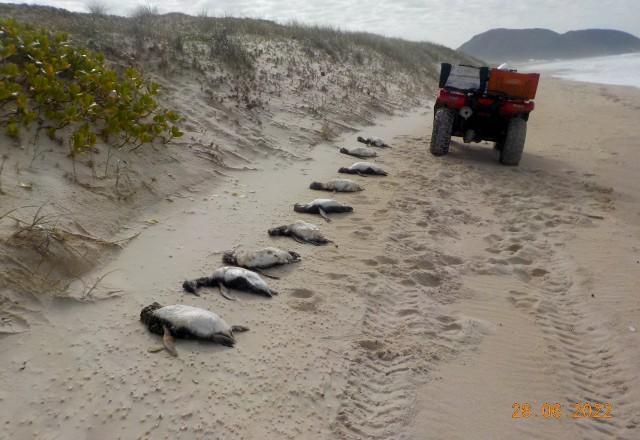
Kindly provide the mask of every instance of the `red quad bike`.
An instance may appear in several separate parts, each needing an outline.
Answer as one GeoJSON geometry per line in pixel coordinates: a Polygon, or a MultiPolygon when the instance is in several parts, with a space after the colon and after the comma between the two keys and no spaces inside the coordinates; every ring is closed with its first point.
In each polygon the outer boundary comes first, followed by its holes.
{"type": "Polygon", "coordinates": [[[536,73],[525,74],[509,70],[442,63],[439,84],[440,90],[435,104],[433,128],[429,152],[438,157],[448,153],[452,136],[462,137],[465,143],[485,141],[493,141],[499,153],[499,159],[502,164],[515,166],[519,164],[524,149],[527,122],[530,113],[534,108],[534,100],[540,75],[536,73]]]}

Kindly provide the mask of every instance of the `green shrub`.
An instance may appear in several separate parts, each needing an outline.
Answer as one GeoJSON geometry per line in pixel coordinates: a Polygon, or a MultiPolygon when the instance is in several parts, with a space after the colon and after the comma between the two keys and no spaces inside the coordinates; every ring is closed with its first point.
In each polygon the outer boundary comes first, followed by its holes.
{"type": "Polygon", "coordinates": [[[175,124],[180,120],[175,112],[160,108],[155,99],[159,89],[157,84],[145,81],[136,69],[128,68],[121,74],[106,66],[102,55],[73,47],[65,33],[52,33],[20,24],[12,20],[0,19],[0,125],[8,136],[19,137],[22,129],[26,129],[37,123],[38,130],[45,129],[50,138],[57,139],[60,133],[67,134],[72,157],[94,146],[98,138],[118,147],[129,146],[136,148],[141,145],[162,137],[166,141],[183,135],[175,124]]]}

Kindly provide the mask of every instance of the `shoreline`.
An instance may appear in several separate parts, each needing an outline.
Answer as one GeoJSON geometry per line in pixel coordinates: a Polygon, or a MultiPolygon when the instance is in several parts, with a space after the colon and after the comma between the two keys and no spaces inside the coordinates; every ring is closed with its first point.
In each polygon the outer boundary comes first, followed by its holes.
{"type": "Polygon", "coordinates": [[[549,75],[554,78],[569,81],[581,82],[596,85],[620,87],[632,87],[640,90],[640,81],[638,81],[638,69],[640,69],[640,51],[623,54],[595,57],[564,60],[538,61],[518,63],[522,70],[538,71],[543,74],[549,75]],[[609,82],[600,82],[601,79],[607,79],[609,82]]]}

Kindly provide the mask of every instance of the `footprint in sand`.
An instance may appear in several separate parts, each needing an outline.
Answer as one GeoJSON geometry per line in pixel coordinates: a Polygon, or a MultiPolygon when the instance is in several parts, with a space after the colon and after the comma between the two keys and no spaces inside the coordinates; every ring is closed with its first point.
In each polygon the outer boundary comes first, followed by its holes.
{"type": "Polygon", "coordinates": [[[542,277],[547,274],[550,273],[546,270],[541,268],[535,268],[529,273],[534,277],[542,277]]]}
{"type": "Polygon", "coordinates": [[[310,298],[314,296],[314,292],[308,289],[302,288],[296,288],[298,289],[294,289],[291,293],[291,297],[292,296],[296,298],[306,299],[310,298]]]}
{"type": "Polygon", "coordinates": [[[349,276],[348,274],[332,273],[328,273],[324,275],[331,280],[338,280],[348,278],[349,276]]]}
{"type": "Polygon", "coordinates": [[[443,189],[438,189],[437,192],[438,196],[443,199],[446,199],[450,197],[452,193],[450,191],[443,189]]]}
{"type": "Polygon", "coordinates": [[[355,230],[357,231],[353,231],[350,235],[354,236],[355,238],[362,239],[368,239],[370,235],[368,232],[363,231],[359,230],[355,230]]]}
{"type": "Polygon", "coordinates": [[[398,260],[397,259],[385,256],[376,256],[375,259],[376,260],[381,264],[391,264],[393,265],[398,264],[398,260]]]}
{"type": "Polygon", "coordinates": [[[432,262],[430,258],[426,256],[424,256],[420,257],[414,258],[408,261],[412,264],[411,267],[413,269],[420,269],[431,270],[435,269],[435,265],[432,262]]]}
{"type": "Polygon", "coordinates": [[[424,271],[413,271],[410,275],[413,280],[419,284],[426,287],[435,287],[441,284],[442,280],[441,277],[437,275],[430,272],[424,271]]]}
{"type": "Polygon", "coordinates": [[[400,317],[404,317],[420,313],[415,309],[402,309],[397,312],[397,315],[400,317]]]}
{"type": "Polygon", "coordinates": [[[384,345],[381,341],[377,340],[362,340],[357,342],[360,347],[366,350],[371,351],[376,351],[381,349],[385,346],[384,345]]]}
{"type": "Polygon", "coordinates": [[[488,260],[490,264],[495,265],[501,265],[506,266],[509,264],[506,260],[495,258],[489,258],[488,260]]]}
{"type": "Polygon", "coordinates": [[[461,325],[456,318],[449,316],[445,315],[441,315],[436,318],[441,324],[441,331],[458,331],[462,329],[461,325]]]}
{"type": "Polygon", "coordinates": [[[453,266],[462,264],[464,261],[463,259],[458,257],[444,254],[440,254],[438,258],[441,263],[448,266],[453,266]]]}
{"type": "Polygon", "coordinates": [[[509,293],[508,300],[517,308],[524,311],[531,311],[534,307],[539,301],[536,299],[530,297],[527,293],[515,290],[511,290],[509,293]]]}
{"type": "Polygon", "coordinates": [[[321,301],[319,297],[313,297],[315,296],[314,292],[308,289],[302,288],[298,288],[291,291],[291,296],[299,300],[290,301],[289,304],[290,307],[298,311],[307,312],[314,312],[318,310],[318,305],[321,301]],[[309,301],[299,301],[302,300],[307,300],[312,299],[309,301]]]}
{"type": "Polygon", "coordinates": [[[521,257],[515,256],[507,258],[508,262],[515,265],[528,265],[532,264],[532,261],[521,257]]]}
{"type": "Polygon", "coordinates": [[[290,303],[289,305],[292,309],[303,312],[314,312],[318,310],[317,303],[317,301],[312,301],[308,302],[300,302],[290,303]]]}
{"type": "Polygon", "coordinates": [[[413,234],[412,233],[404,232],[397,232],[399,233],[392,234],[389,236],[393,239],[397,241],[403,240],[409,238],[413,236],[413,234]]]}
{"type": "Polygon", "coordinates": [[[522,281],[526,283],[530,282],[531,278],[531,277],[527,271],[517,268],[513,270],[513,274],[522,281]]]}
{"type": "Polygon", "coordinates": [[[514,253],[522,249],[522,245],[515,243],[506,248],[507,251],[514,253]]]}

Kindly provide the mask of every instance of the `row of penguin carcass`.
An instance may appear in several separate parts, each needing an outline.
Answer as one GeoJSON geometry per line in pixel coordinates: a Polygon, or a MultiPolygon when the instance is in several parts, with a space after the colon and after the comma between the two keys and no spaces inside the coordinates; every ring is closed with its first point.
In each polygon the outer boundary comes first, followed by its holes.
{"type": "MultiPolygon", "coordinates": [[[[300,255],[295,252],[282,250],[275,247],[267,247],[258,250],[236,249],[225,252],[222,259],[225,265],[215,270],[212,275],[185,281],[183,287],[185,291],[198,295],[198,289],[205,287],[218,287],[223,297],[229,300],[237,300],[227,289],[246,291],[270,297],[278,293],[264,281],[263,277],[278,279],[262,271],[271,267],[300,261],[300,255]]],[[[158,351],[166,350],[176,357],[175,338],[185,338],[209,340],[232,347],[236,342],[234,333],[248,331],[248,327],[237,325],[229,325],[215,313],[201,308],[180,304],[163,306],[155,302],[141,310],[140,319],[154,333],[162,335],[163,345],[149,350],[158,351]]],[[[316,225],[299,220],[294,223],[268,229],[269,236],[287,236],[301,243],[309,243],[315,245],[325,245],[332,242],[322,234],[316,225]]],[[[354,211],[352,207],[332,199],[315,199],[308,204],[294,204],[294,212],[317,214],[327,221],[331,221],[328,214],[354,211]]],[[[309,189],[336,192],[355,192],[364,190],[359,184],[350,179],[338,178],[324,183],[320,182],[312,182],[309,189]]],[[[381,167],[369,162],[357,162],[349,167],[340,168],[338,172],[347,174],[387,176],[387,174],[381,167]]],[[[349,148],[340,148],[341,153],[364,159],[376,157],[377,153],[374,149],[366,147],[349,148]]],[[[357,137],[359,142],[375,148],[391,148],[380,139],[357,137]]]]}

